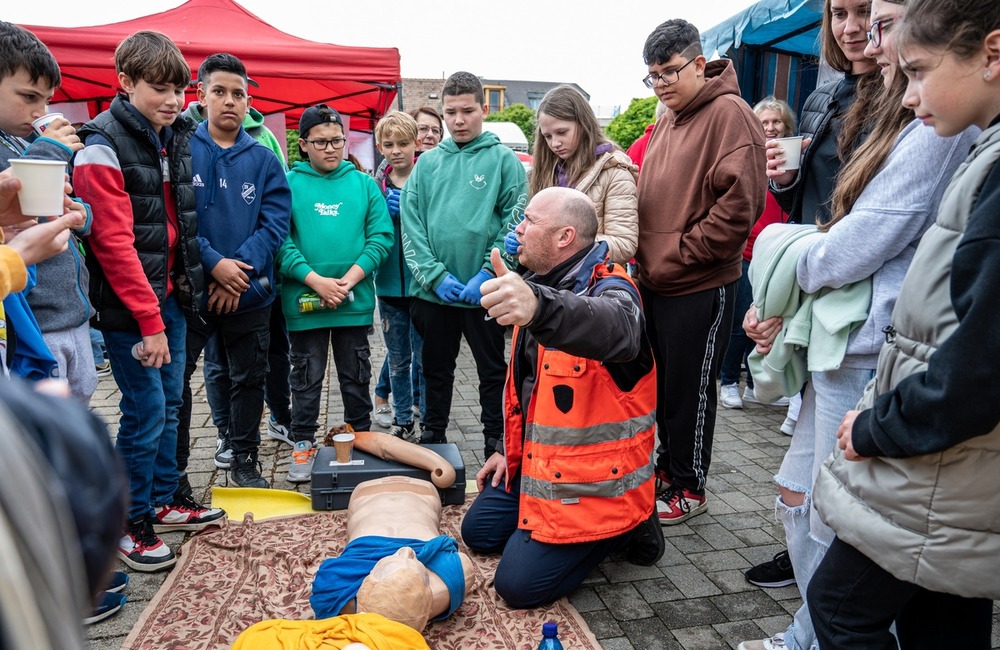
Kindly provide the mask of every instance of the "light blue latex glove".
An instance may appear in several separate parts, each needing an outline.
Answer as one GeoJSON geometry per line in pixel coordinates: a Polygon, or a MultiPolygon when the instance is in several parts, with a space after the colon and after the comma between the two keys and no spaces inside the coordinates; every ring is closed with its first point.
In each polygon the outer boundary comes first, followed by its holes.
{"type": "Polygon", "coordinates": [[[482,297],[482,293],[480,289],[481,285],[486,281],[494,277],[489,271],[482,269],[466,283],[465,288],[459,296],[459,300],[478,306],[482,297]]]}
{"type": "Polygon", "coordinates": [[[459,299],[462,294],[466,289],[465,285],[458,281],[453,275],[448,273],[434,291],[439,298],[446,303],[452,303],[459,299]]]}
{"type": "Polygon", "coordinates": [[[399,189],[388,189],[386,193],[386,198],[388,210],[391,218],[395,220],[399,220],[400,208],[400,195],[401,193],[399,189]]]}
{"type": "Polygon", "coordinates": [[[518,240],[515,232],[511,231],[505,236],[504,243],[505,251],[511,255],[518,255],[521,245],[518,240]]]}

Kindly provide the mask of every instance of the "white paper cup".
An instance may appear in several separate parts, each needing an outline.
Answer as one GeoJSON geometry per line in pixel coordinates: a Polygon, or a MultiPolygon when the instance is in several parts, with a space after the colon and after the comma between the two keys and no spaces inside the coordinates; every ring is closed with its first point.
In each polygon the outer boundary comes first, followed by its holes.
{"type": "Polygon", "coordinates": [[[58,117],[63,117],[62,113],[57,112],[53,113],[49,113],[33,121],[32,123],[33,131],[40,136],[44,135],[44,133],[49,123],[58,117]]]}
{"type": "Polygon", "coordinates": [[[792,136],[794,137],[778,138],[772,141],[779,143],[782,150],[782,156],[785,160],[776,168],[780,171],[799,170],[803,136],[792,136]]]}
{"type": "Polygon", "coordinates": [[[342,464],[351,462],[352,451],[355,439],[355,435],[351,433],[334,434],[333,439],[337,462],[342,464]]]}
{"type": "Polygon", "coordinates": [[[13,175],[21,180],[22,186],[18,193],[21,211],[25,216],[38,217],[48,217],[61,216],[64,212],[63,204],[64,198],[66,163],[59,161],[14,158],[10,162],[13,175]]]}

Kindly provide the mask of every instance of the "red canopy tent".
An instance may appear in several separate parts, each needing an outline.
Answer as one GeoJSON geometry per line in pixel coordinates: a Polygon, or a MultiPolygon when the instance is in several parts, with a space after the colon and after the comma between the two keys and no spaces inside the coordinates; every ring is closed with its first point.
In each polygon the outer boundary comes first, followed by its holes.
{"type": "Polygon", "coordinates": [[[105,109],[118,90],[113,57],[115,47],[125,37],[139,30],[155,30],[168,35],[179,47],[187,59],[195,76],[199,64],[208,54],[230,51],[245,63],[249,74],[261,87],[251,89],[254,108],[265,114],[284,112],[289,128],[296,128],[302,108],[321,102],[328,103],[342,113],[351,116],[351,129],[372,131],[375,122],[391,107],[400,79],[399,51],[394,48],[349,47],[309,41],[279,31],[231,0],[190,0],[177,8],[127,21],[100,26],[71,28],[23,25],[48,46],[60,65],[63,81],[52,102],[89,102],[93,113],[105,109]]]}

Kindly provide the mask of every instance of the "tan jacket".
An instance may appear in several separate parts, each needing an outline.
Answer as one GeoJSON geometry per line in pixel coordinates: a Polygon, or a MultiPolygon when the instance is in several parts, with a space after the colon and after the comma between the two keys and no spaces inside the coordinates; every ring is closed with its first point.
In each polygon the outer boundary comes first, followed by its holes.
{"type": "Polygon", "coordinates": [[[635,255],[638,239],[637,210],[637,188],[638,168],[624,152],[616,150],[600,155],[575,188],[587,194],[596,207],[598,220],[597,241],[607,241],[612,261],[625,265],[635,255]]]}

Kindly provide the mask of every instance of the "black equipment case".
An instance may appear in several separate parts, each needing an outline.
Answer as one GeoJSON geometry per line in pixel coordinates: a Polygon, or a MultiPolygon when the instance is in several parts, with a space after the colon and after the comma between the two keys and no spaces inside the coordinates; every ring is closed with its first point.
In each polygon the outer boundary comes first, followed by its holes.
{"type": "MultiPolygon", "coordinates": [[[[357,485],[365,481],[391,476],[406,476],[430,481],[430,471],[393,461],[387,461],[362,451],[356,447],[352,450],[352,464],[337,464],[334,447],[320,447],[317,452],[313,467],[311,487],[312,508],[317,511],[346,509],[353,490],[357,485]]],[[[464,463],[457,445],[453,443],[421,445],[440,455],[456,469],[455,483],[447,489],[437,488],[444,505],[456,505],[464,503],[466,494],[466,480],[464,463]]]]}

